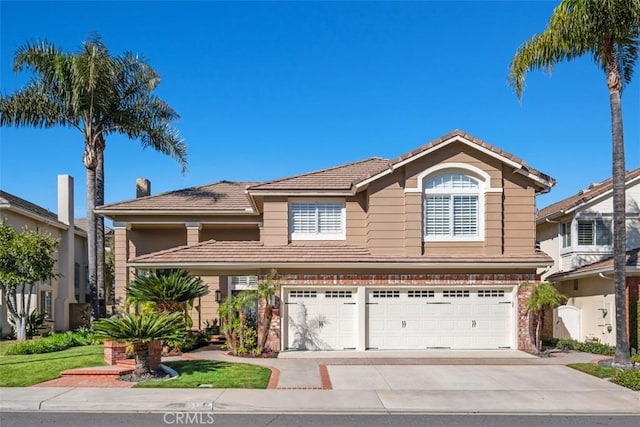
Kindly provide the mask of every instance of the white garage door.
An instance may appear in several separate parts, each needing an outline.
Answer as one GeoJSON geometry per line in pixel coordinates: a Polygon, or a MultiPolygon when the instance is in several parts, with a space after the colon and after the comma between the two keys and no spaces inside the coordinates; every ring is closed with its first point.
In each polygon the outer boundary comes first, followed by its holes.
{"type": "Polygon", "coordinates": [[[367,300],[368,332],[368,348],[391,349],[414,349],[437,348],[468,349],[508,348],[511,344],[512,310],[511,289],[443,289],[397,290],[381,289],[368,291],[367,300]]]}
{"type": "Polygon", "coordinates": [[[286,298],[288,329],[287,348],[302,350],[331,350],[356,349],[356,318],[357,314],[355,290],[333,290],[302,289],[287,291],[286,298]]]}

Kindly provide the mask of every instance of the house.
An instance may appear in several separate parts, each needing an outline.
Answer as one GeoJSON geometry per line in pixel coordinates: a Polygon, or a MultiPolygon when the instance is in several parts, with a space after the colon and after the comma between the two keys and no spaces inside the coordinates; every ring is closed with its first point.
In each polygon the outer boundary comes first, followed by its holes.
{"type": "MultiPolygon", "coordinates": [[[[531,348],[530,323],[523,303],[531,292],[525,283],[538,281],[537,269],[553,266],[553,259],[535,248],[535,195],[549,190],[556,181],[514,156],[458,129],[393,160],[373,158],[282,179],[259,183],[226,181],[144,197],[148,181],[139,182],[139,198],[98,207],[96,212],[114,220],[116,296],[122,302],[125,286],[137,270],[186,269],[203,280],[222,297],[254,285],[257,278],[276,268],[283,277],[268,343],[275,350],[408,349],[449,348],[456,349],[531,348]]],[[[217,317],[215,292],[196,303],[201,308],[193,321],[200,322],[217,317]]]]}
{"type": "MultiPolygon", "coordinates": [[[[26,228],[48,234],[60,241],[57,252],[56,277],[43,283],[39,283],[31,300],[31,307],[47,314],[52,322],[55,330],[69,330],[82,323],[81,312],[85,296],[87,279],[86,270],[88,263],[86,231],[74,225],[74,213],[73,178],[68,175],[58,175],[58,214],[0,189],[0,220],[19,231],[26,228]]],[[[0,329],[3,335],[10,333],[5,295],[0,297],[0,329]]]]}
{"type": "MultiPolygon", "coordinates": [[[[560,292],[569,297],[568,302],[557,309],[553,324],[553,335],[558,338],[570,338],[580,341],[596,341],[615,346],[616,338],[615,324],[616,318],[613,273],[613,226],[612,178],[599,183],[591,184],[588,188],[540,210],[537,215],[537,232],[542,250],[555,260],[553,267],[543,274],[542,278],[555,284],[560,292]]],[[[637,257],[640,246],[640,168],[626,173],[626,217],[627,265],[626,269],[627,326],[632,347],[637,348],[638,333],[637,316],[629,316],[628,313],[637,313],[638,299],[638,289],[640,285],[640,265],[637,257]]]]}

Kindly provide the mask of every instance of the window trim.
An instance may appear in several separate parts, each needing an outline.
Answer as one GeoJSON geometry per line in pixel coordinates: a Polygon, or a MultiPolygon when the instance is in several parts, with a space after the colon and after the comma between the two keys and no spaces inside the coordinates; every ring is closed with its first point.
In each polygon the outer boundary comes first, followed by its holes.
{"type": "Polygon", "coordinates": [[[288,219],[289,237],[291,241],[318,240],[346,240],[346,203],[344,199],[296,199],[288,201],[288,219]],[[340,206],[340,225],[341,231],[338,233],[324,233],[320,232],[310,233],[293,232],[293,222],[292,207],[296,204],[315,204],[317,213],[317,204],[334,204],[340,206]]]}
{"type": "Polygon", "coordinates": [[[612,218],[600,216],[595,217],[589,216],[585,216],[583,217],[577,217],[574,222],[574,228],[576,243],[575,247],[580,249],[591,248],[606,248],[607,250],[612,249],[614,240],[613,222],[612,218]],[[578,234],[579,222],[591,222],[594,226],[592,230],[593,236],[592,236],[596,241],[592,244],[587,245],[583,244],[579,244],[579,232],[578,234]],[[596,225],[598,221],[603,222],[608,222],[610,235],[611,237],[610,244],[597,244],[597,226],[596,225]]]}
{"type": "Polygon", "coordinates": [[[485,193],[489,190],[493,191],[497,190],[488,188],[490,181],[490,177],[486,172],[480,173],[475,168],[462,164],[456,164],[456,167],[436,167],[429,169],[420,175],[421,179],[418,185],[421,189],[422,199],[422,233],[424,242],[476,242],[485,240],[485,193]],[[477,196],[477,235],[473,236],[457,236],[453,235],[453,229],[448,236],[439,235],[437,236],[428,236],[426,233],[426,199],[428,195],[449,195],[451,204],[453,196],[477,196]],[[478,182],[477,189],[464,188],[440,189],[427,189],[425,184],[429,181],[444,174],[455,174],[469,176],[478,182]]]}

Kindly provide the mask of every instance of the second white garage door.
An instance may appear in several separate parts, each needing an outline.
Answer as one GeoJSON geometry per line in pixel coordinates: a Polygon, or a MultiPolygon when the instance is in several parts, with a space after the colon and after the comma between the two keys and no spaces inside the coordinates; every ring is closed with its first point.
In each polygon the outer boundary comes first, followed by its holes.
{"type": "Polygon", "coordinates": [[[418,349],[433,348],[476,349],[509,348],[511,344],[512,312],[511,290],[505,289],[420,289],[412,290],[380,289],[369,291],[367,295],[368,339],[368,348],[389,349],[418,349]]]}
{"type": "Polygon", "coordinates": [[[286,291],[286,305],[288,314],[287,349],[308,350],[332,350],[355,349],[357,333],[356,327],[357,315],[355,290],[332,290],[302,289],[286,291]]]}

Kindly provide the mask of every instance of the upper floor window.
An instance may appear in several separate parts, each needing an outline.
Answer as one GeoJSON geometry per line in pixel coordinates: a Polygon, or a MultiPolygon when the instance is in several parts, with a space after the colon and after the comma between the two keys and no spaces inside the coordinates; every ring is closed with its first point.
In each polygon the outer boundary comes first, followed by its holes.
{"type": "Polygon", "coordinates": [[[611,220],[601,219],[581,219],[577,221],[578,246],[608,246],[612,245],[612,232],[611,227],[612,223],[611,220]]]}
{"type": "Polygon", "coordinates": [[[292,240],[341,240],[345,239],[345,206],[343,202],[315,202],[292,202],[290,205],[290,234],[292,240]]]}
{"type": "Polygon", "coordinates": [[[568,222],[561,224],[561,232],[562,244],[562,248],[566,248],[571,247],[572,244],[571,239],[571,222],[568,222]]]}
{"type": "Polygon", "coordinates": [[[474,240],[481,237],[480,220],[480,182],[474,177],[458,173],[446,173],[427,180],[424,186],[424,235],[426,240],[444,240],[448,239],[465,240],[474,240]]]}

